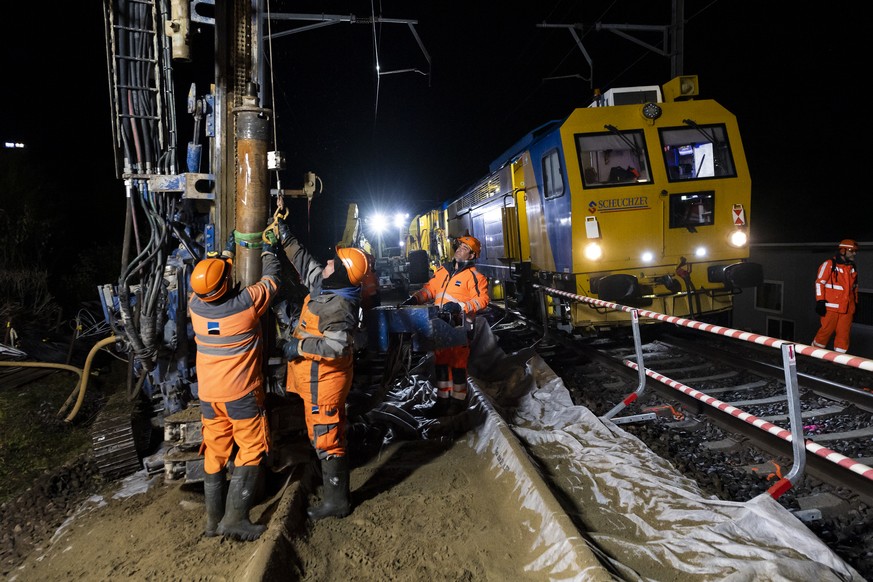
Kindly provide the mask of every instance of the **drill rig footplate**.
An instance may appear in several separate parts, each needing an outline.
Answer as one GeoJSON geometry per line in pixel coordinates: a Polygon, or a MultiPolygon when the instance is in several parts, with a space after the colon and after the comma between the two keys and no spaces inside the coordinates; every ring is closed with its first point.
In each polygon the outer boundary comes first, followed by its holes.
{"type": "Polygon", "coordinates": [[[204,473],[203,464],[203,457],[198,453],[202,442],[202,425],[199,405],[194,405],[165,417],[164,422],[164,440],[169,449],[164,456],[164,465],[165,479],[170,480],[184,479],[185,483],[199,482],[203,480],[204,473]]]}

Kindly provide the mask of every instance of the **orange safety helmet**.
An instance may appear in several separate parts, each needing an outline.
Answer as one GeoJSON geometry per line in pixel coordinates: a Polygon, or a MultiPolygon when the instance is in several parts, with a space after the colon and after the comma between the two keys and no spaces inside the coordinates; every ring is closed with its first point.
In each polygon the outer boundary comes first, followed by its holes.
{"type": "Polygon", "coordinates": [[[360,285],[368,271],[369,265],[368,259],[363,251],[357,248],[339,247],[336,250],[336,254],[347,271],[349,282],[354,286],[360,285]]]}
{"type": "Polygon", "coordinates": [[[211,302],[217,300],[225,294],[229,285],[230,274],[232,270],[232,260],[228,258],[207,258],[199,262],[195,267],[191,276],[191,287],[198,297],[205,302],[211,302]]]}
{"type": "Polygon", "coordinates": [[[474,237],[470,236],[462,236],[457,239],[460,244],[465,244],[470,247],[474,254],[474,257],[478,257],[480,255],[481,247],[480,241],[474,237]]]}
{"type": "Polygon", "coordinates": [[[839,244],[839,248],[842,253],[845,253],[845,251],[850,250],[857,252],[859,248],[855,240],[849,239],[843,239],[839,244]]]}

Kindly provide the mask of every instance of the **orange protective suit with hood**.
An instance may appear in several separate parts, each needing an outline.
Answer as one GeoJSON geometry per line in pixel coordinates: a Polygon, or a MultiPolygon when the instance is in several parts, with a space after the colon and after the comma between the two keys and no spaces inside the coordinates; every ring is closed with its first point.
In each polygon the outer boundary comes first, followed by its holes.
{"type": "Polygon", "coordinates": [[[824,300],[826,304],[826,313],[821,318],[821,325],[811,345],[821,348],[826,347],[832,335],[834,336],[834,351],[844,353],[848,351],[851,327],[858,300],[857,281],[857,273],[854,263],[839,259],[835,257],[823,262],[818,271],[815,284],[816,301],[824,300]]]}

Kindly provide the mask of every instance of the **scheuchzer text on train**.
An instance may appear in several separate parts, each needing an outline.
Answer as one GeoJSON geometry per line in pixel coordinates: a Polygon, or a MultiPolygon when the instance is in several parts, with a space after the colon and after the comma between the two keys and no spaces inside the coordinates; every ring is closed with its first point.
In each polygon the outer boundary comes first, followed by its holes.
{"type": "Polygon", "coordinates": [[[604,200],[592,201],[589,205],[590,210],[598,212],[608,212],[649,209],[648,200],[648,196],[637,196],[633,197],[626,197],[606,199],[604,200]]]}

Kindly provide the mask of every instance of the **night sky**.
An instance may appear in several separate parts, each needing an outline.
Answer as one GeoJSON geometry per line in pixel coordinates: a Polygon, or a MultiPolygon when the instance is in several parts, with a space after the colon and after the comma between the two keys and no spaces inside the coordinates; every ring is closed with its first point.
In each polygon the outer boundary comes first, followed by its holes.
{"type": "MultiPolygon", "coordinates": [[[[594,23],[668,25],[671,2],[550,1],[507,10],[504,2],[291,2],[273,4],[273,12],[318,13],[419,20],[416,29],[432,61],[429,65],[405,24],[338,24],[279,38],[273,44],[278,144],[289,162],[282,185],[295,189],[307,170],[322,178],[325,190],[311,208],[314,224],[332,223],[341,230],[347,202],[356,201],[365,215],[377,209],[415,213],[446,200],[485,175],[490,162],[529,130],[590,103],[592,89],[663,83],[670,79],[669,60],[607,31],[593,29],[594,23]],[[594,63],[593,83],[582,78],[592,74],[568,30],[537,27],[538,23],[583,25],[580,36],[594,63]],[[396,73],[375,78],[374,33],[382,71],[416,69],[430,74],[396,73]]],[[[752,242],[828,242],[847,237],[872,241],[865,169],[867,119],[861,116],[861,88],[865,71],[857,45],[863,18],[842,4],[825,16],[761,3],[687,0],[683,73],[699,75],[701,98],[713,98],[737,115],[753,181],[752,242]]],[[[15,3],[3,20],[5,85],[0,132],[4,140],[25,141],[39,169],[34,179],[57,182],[55,205],[70,208],[83,234],[122,232],[123,187],[114,175],[101,3],[62,2],[49,8],[37,3],[15,3]]],[[[661,44],[661,34],[631,33],[653,45],[661,44]]],[[[311,23],[274,23],[274,32],[311,23]]],[[[212,62],[196,62],[192,66],[211,71],[212,62]]]]}

